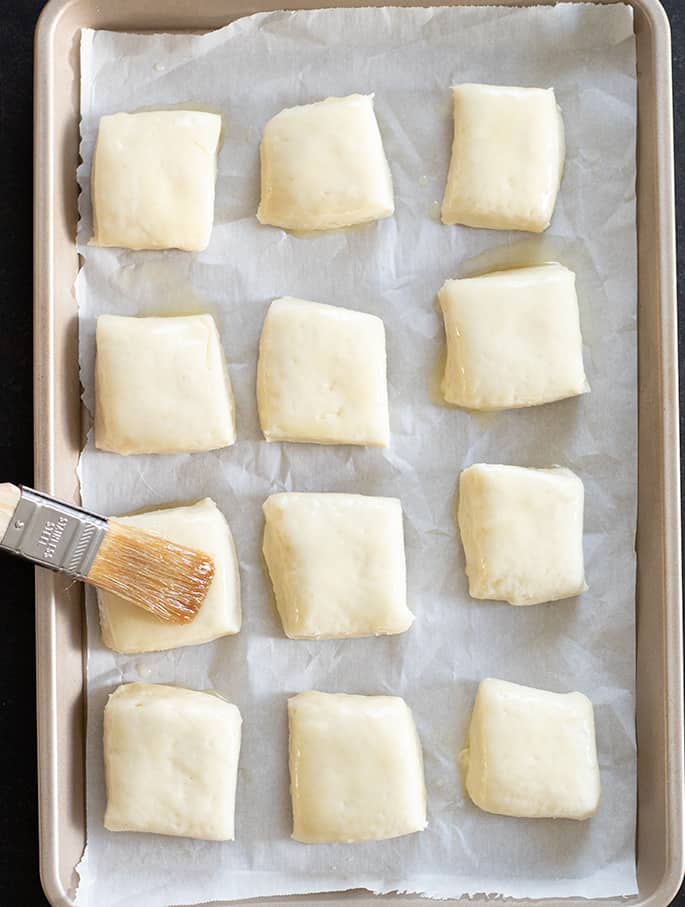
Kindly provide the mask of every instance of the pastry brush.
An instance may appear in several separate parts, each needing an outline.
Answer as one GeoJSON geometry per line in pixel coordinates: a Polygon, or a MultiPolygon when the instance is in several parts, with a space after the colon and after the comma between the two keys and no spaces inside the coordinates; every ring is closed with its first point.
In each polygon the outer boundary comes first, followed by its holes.
{"type": "Polygon", "coordinates": [[[23,486],[0,484],[0,548],[56,571],[72,575],[78,579],[119,596],[149,611],[160,619],[180,623],[192,620],[203,602],[214,574],[214,563],[210,556],[177,544],[155,533],[139,530],[113,519],[107,519],[23,486]]]}

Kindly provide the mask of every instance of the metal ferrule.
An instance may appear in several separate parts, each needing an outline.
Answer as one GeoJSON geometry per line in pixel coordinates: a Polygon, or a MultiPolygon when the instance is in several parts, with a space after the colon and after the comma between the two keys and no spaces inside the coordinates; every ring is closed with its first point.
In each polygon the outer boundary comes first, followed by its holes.
{"type": "Polygon", "coordinates": [[[55,500],[31,489],[22,488],[19,502],[0,544],[4,549],[23,556],[40,565],[84,579],[90,570],[107,528],[106,519],[55,500]]]}

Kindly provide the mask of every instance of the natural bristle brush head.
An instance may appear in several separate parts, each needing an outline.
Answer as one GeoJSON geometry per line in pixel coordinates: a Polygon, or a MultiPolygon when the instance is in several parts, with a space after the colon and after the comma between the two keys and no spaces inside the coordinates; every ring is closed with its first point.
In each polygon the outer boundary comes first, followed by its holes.
{"type": "Polygon", "coordinates": [[[176,544],[156,534],[139,530],[110,519],[107,524],[107,531],[84,581],[145,608],[160,619],[180,623],[191,621],[203,603],[214,575],[214,564],[210,556],[176,544]]]}

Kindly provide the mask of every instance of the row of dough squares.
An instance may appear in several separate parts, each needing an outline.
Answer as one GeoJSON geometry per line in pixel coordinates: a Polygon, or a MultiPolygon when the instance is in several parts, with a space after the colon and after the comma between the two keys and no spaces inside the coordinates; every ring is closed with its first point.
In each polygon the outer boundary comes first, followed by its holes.
{"type": "MultiPolygon", "coordinates": [[[[235,808],[242,721],[239,709],[216,694],[156,684],[131,683],[119,687],[109,698],[104,714],[104,749],[107,795],[105,826],[112,831],[136,831],[214,840],[235,840],[235,808]]],[[[391,838],[422,831],[428,827],[427,800],[421,744],[410,708],[402,698],[307,691],[288,699],[292,838],[303,843],[350,843],[391,838]]],[[[581,693],[553,693],[496,679],[486,679],[479,684],[465,747],[458,759],[470,799],[484,811],[517,817],[586,819],[596,811],[601,795],[592,703],[581,693]]],[[[460,785],[455,752],[453,787],[460,785]]]]}
{"type": "MultiPolygon", "coordinates": [[[[439,293],[447,340],[447,356],[442,388],[446,402],[471,409],[494,410],[537,405],[584,393],[589,389],[584,370],[575,274],[557,263],[447,281],[439,293]]],[[[95,444],[101,449],[123,454],[191,452],[226,447],[236,441],[236,415],[229,373],[216,325],[210,314],[161,318],[103,315],[98,318],[96,334],[96,395],[95,444]]],[[[257,373],[257,400],[261,427],[267,441],[279,441],[387,446],[390,438],[385,331],[382,319],[368,313],[287,297],[271,302],[261,332],[257,373]]]]}
{"type": "MultiPolygon", "coordinates": [[[[328,639],[397,634],[409,629],[415,617],[408,606],[402,508],[399,499],[354,494],[285,492],[272,495],[264,502],[263,552],[273,588],[276,606],[285,634],[292,639],[328,639]]],[[[508,601],[516,606],[554,601],[579,594],[585,589],[583,552],[583,486],[581,480],[565,468],[536,469],[504,465],[477,464],[462,471],[459,481],[458,523],[464,548],[470,595],[477,599],[508,601]]],[[[206,551],[215,561],[215,575],[205,601],[193,622],[181,626],[159,621],[156,617],[108,592],[98,592],[103,640],[108,648],[129,654],[194,645],[239,632],[241,624],[240,584],[238,562],[229,526],[211,498],[192,505],[156,510],[123,518],[124,523],[161,534],[180,544],[206,551]]]]}
{"type": "MultiPolygon", "coordinates": [[[[94,245],[146,249],[203,250],[209,243],[213,224],[216,163],[222,128],[221,116],[205,112],[168,110],[104,116],[100,120],[92,173],[94,245]]],[[[467,84],[453,87],[454,137],[441,218],[447,224],[541,232],[549,225],[559,189],[565,156],[563,126],[553,89],[525,88],[467,84]]],[[[373,106],[373,96],[351,95],[282,110],[264,126],[261,144],[261,200],[256,216],[261,223],[292,230],[318,231],[374,221],[394,214],[393,184],[373,106]]]]}

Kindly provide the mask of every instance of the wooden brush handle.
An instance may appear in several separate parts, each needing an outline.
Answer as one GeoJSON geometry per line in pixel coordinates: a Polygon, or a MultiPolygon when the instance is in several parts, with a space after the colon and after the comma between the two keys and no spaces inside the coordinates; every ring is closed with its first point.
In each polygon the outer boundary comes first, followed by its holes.
{"type": "Polygon", "coordinates": [[[19,487],[9,483],[2,483],[0,486],[0,541],[3,537],[8,527],[20,498],[21,494],[19,487]]]}

